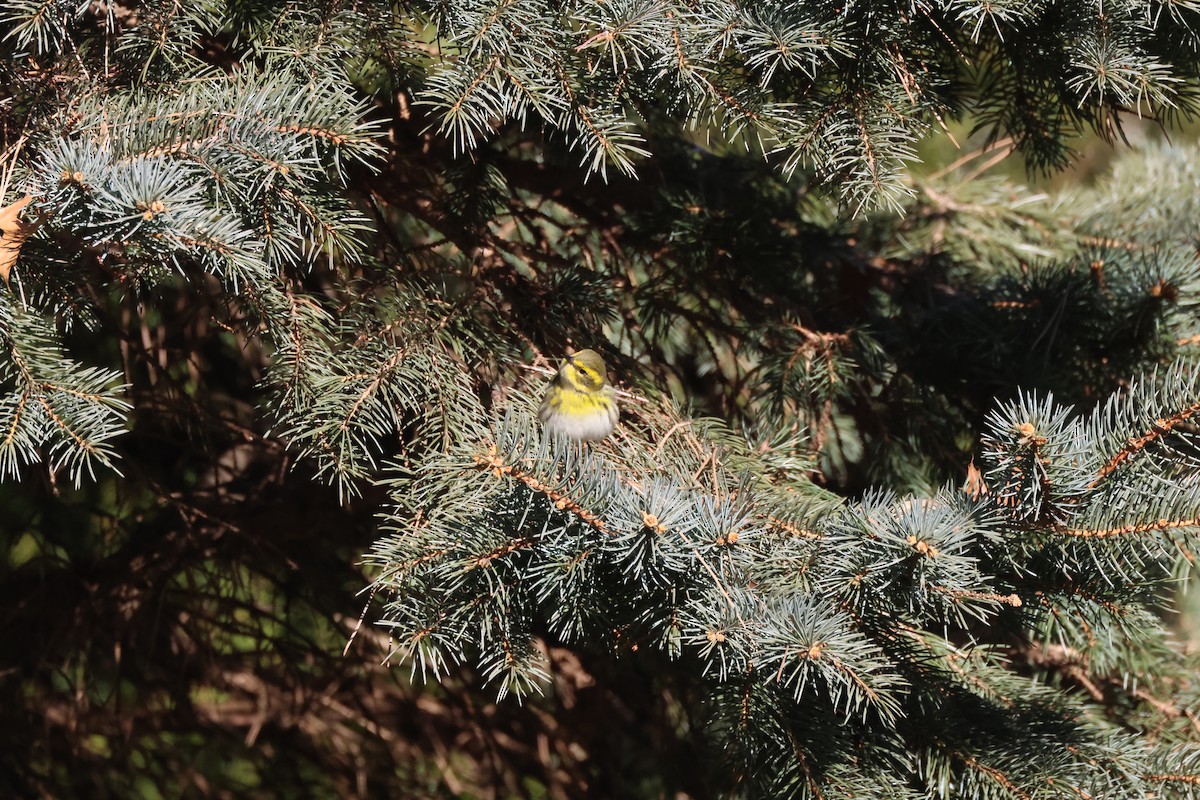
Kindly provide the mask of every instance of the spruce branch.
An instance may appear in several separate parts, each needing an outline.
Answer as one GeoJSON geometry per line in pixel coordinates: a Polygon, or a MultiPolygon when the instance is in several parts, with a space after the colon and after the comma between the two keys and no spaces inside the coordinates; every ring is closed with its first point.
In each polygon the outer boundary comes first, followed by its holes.
{"type": "Polygon", "coordinates": [[[109,442],[124,431],[125,414],[132,406],[123,399],[117,371],[86,367],[65,357],[60,341],[51,323],[33,312],[13,306],[11,296],[0,296],[0,388],[5,393],[0,401],[0,475],[17,479],[23,466],[46,461],[53,472],[65,468],[76,487],[86,474],[94,478],[97,465],[116,470],[117,455],[109,442]]]}

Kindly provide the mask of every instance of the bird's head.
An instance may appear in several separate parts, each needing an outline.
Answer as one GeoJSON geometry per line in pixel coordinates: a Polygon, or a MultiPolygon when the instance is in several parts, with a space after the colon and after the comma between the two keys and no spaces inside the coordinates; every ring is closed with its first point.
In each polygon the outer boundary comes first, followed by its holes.
{"type": "Polygon", "coordinates": [[[559,373],[562,378],[572,387],[582,391],[596,391],[602,388],[606,382],[606,368],[602,357],[592,349],[585,349],[567,357],[559,373]]]}

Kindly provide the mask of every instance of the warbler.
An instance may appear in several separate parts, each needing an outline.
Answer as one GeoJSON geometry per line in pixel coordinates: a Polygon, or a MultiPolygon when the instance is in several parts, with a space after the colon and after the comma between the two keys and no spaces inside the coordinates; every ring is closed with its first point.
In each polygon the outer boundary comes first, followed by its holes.
{"type": "Polygon", "coordinates": [[[607,381],[605,364],[600,355],[591,349],[585,349],[567,357],[551,384],[541,404],[539,418],[547,431],[561,433],[572,439],[591,441],[603,439],[612,432],[619,417],[615,390],[607,381]]]}

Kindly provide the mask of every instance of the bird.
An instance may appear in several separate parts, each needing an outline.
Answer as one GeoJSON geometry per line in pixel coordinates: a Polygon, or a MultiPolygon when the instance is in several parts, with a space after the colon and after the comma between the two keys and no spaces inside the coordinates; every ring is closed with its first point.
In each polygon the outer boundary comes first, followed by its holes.
{"type": "Polygon", "coordinates": [[[619,417],[615,389],[608,383],[604,361],[598,353],[589,348],[567,356],[548,388],[539,411],[539,418],[547,432],[562,434],[571,439],[586,441],[598,441],[612,433],[619,417]]]}

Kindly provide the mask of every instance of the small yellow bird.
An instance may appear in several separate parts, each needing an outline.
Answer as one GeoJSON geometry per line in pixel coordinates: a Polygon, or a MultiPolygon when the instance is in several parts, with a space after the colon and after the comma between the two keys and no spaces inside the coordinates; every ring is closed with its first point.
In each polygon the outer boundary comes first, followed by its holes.
{"type": "Polygon", "coordinates": [[[573,439],[591,441],[603,439],[613,431],[619,416],[615,390],[607,381],[605,364],[600,355],[591,349],[586,349],[567,357],[551,384],[541,404],[539,418],[547,431],[562,434],[573,439]]]}

